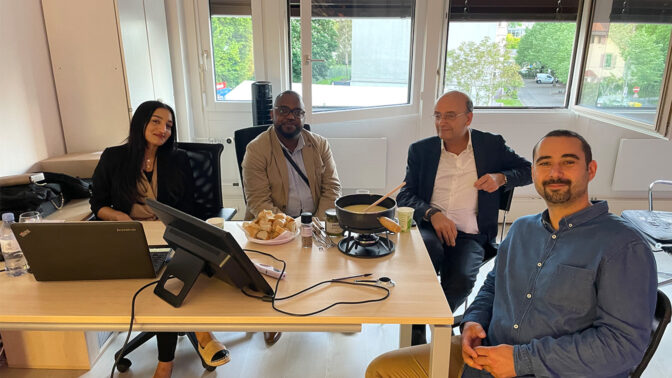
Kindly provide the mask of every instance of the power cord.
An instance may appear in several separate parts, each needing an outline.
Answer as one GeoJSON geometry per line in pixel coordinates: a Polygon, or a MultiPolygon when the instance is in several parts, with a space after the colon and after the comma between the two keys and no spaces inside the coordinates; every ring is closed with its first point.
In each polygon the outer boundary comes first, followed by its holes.
{"type": "MultiPolygon", "coordinates": [[[[130,337],[133,327],[135,306],[135,302],[137,297],[142,291],[148,287],[155,285],[160,281],[156,280],[145,285],[135,292],[132,299],[131,315],[128,333],[123,345],[118,354],[112,367],[110,378],[114,378],[114,372],[117,366],[123,355],[129,341],[130,337]]],[[[168,279],[173,278],[172,276],[168,279]]]]}
{"type": "MultiPolygon", "coordinates": [[[[260,296],[247,293],[244,288],[240,290],[246,296],[259,299],[266,301],[270,301],[273,309],[278,312],[292,316],[311,316],[325,311],[337,305],[346,304],[362,304],[382,301],[388,298],[390,294],[390,290],[388,288],[373,284],[356,282],[350,282],[344,280],[355,277],[351,276],[322,281],[288,296],[282,297],[276,297],[280,281],[278,278],[276,282],[273,296],[260,296]],[[359,301],[341,301],[335,302],[321,309],[308,313],[294,313],[282,310],[276,307],[275,302],[289,299],[297,296],[322,285],[331,283],[340,284],[344,284],[356,286],[364,286],[385,291],[385,295],[378,298],[359,301]]],[[[276,261],[281,262],[283,266],[280,275],[281,278],[284,273],[286,268],[286,262],[268,253],[252,249],[243,249],[243,251],[257,253],[271,258],[276,261]]]]}
{"type": "MultiPolygon", "coordinates": [[[[346,304],[362,304],[383,301],[389,297],[390,293],[388,288],[373,284],[356,282],[352,282],[344,281],[347,279],[371,275],[367,273],[363,275],[344,277],[332,279],[320,282],[288,296],[277,298],[275,293],[277,293],[280,281],[278,278],[276,282],[273,296],[260,296],[247,293],[244,288],[240,290],[246,296],[259,299],[266,301],[270,301],[274,310],[287,315],[294,316],[311,316],[325,311],[337,305],[346,304]],[[279,309],[275,305],[275,301],[280,301],[290,299],[315,288],[329,283],[344,284],[356,286],[364,286],[386,291],[385,295],[379,298],[359,301],[342,301],[336,302],[319,310],[308,313],[293,313],[279,309]]],[[[158,284],[159,280],[156,280],[145,285],[136,291],[132,298],[131,313],[128,332],[125,341],[116,358],[111,370],[110,378],[114,378],[114,372],[118,364],[122,357],[130,339],[133,327],[135,310],[135,304],[137,296],[145,289],[151,286],[158,284]]],[[[243,249],[243,251],[257,253],[269,257],[283,264],[280,276],[283,275],[286,269],[286,262],[268,253],[251,249],[243,249]]],[[[167,279],[172,279],[172,276],[167,279]]]]}

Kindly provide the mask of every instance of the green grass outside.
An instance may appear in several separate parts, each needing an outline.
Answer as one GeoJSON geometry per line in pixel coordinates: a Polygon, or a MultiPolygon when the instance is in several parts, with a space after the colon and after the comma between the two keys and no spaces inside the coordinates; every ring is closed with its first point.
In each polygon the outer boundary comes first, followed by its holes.
{"type": "Polygon", "coordinates": [[[500,103],[505,106],[512,107],[520,107],[524,106],[520,100],[518,99],[497,99],[496,102],[499,103],[500,103]]]}

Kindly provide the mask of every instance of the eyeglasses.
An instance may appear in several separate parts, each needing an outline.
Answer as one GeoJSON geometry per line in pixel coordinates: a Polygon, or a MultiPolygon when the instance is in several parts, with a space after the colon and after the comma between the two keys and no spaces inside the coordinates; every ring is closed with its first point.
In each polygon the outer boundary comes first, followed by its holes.
{"type": "Polygon", "coordinates": [[[279,115],[286,116],[290,113],[292,113],[295,117],[300,118],[301,118],[305,115],[305,111],[304,110],[299,108],[293,109],[291,109],[285,106],[281,106],[275,108],[279,115]]]}
{"type": "Polygon", "coordinates": [[[442,113],[434,113],[433,116],[434,117],[436,121],[445,120],[455,120],[457,117],[468,114],[469,112],[458,113],[450,112],[449,112],[441,114],[442,113]]]}

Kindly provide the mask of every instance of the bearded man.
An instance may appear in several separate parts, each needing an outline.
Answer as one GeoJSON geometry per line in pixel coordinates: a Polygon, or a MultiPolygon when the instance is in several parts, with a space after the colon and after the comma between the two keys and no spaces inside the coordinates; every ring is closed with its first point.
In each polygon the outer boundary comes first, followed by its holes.
{"type": "MultiPolygon", "coordinates": [[[[532,179],[536,189],[546,202],[547,208],[543,213],[519,218],[511,227],[498,252],[493,270],[489,273],[476,298],[464,314],[460,342],[455,349],[460,350],[465,364],[461,377],[506,377],[523,376],[556,377],[626,377],[641,360],[649,343],[656,302],[657,278],[655,261],[648,244],[629,222],[608,212],[607,201],[590,202],[587,184],[595,177],[597,164],[592,158],[591,147],[581,135],[567,130],[555,130],[543,137],[533,149],[532,179]]],[[[368,368],[367,377],[389,377],[405,369],[418,369],[408,376],[427,376],[420,367],[429,360],[429,345],[402,349],[378,357],[368,368]]]]}

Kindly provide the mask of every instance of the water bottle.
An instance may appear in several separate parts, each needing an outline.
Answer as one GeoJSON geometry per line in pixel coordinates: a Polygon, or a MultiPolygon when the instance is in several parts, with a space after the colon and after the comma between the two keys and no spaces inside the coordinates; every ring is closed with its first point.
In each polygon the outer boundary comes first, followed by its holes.
{"type": "Polygon", "coordinates": [[[19,276],[27,272],[27,264],[19,245],[11,229],[10,225],[15,222],[13,213],[4,213],[2,216],[2,224],[0,227],[0,246],[5,262],[5,269],[10,276],[19,276]]]}

